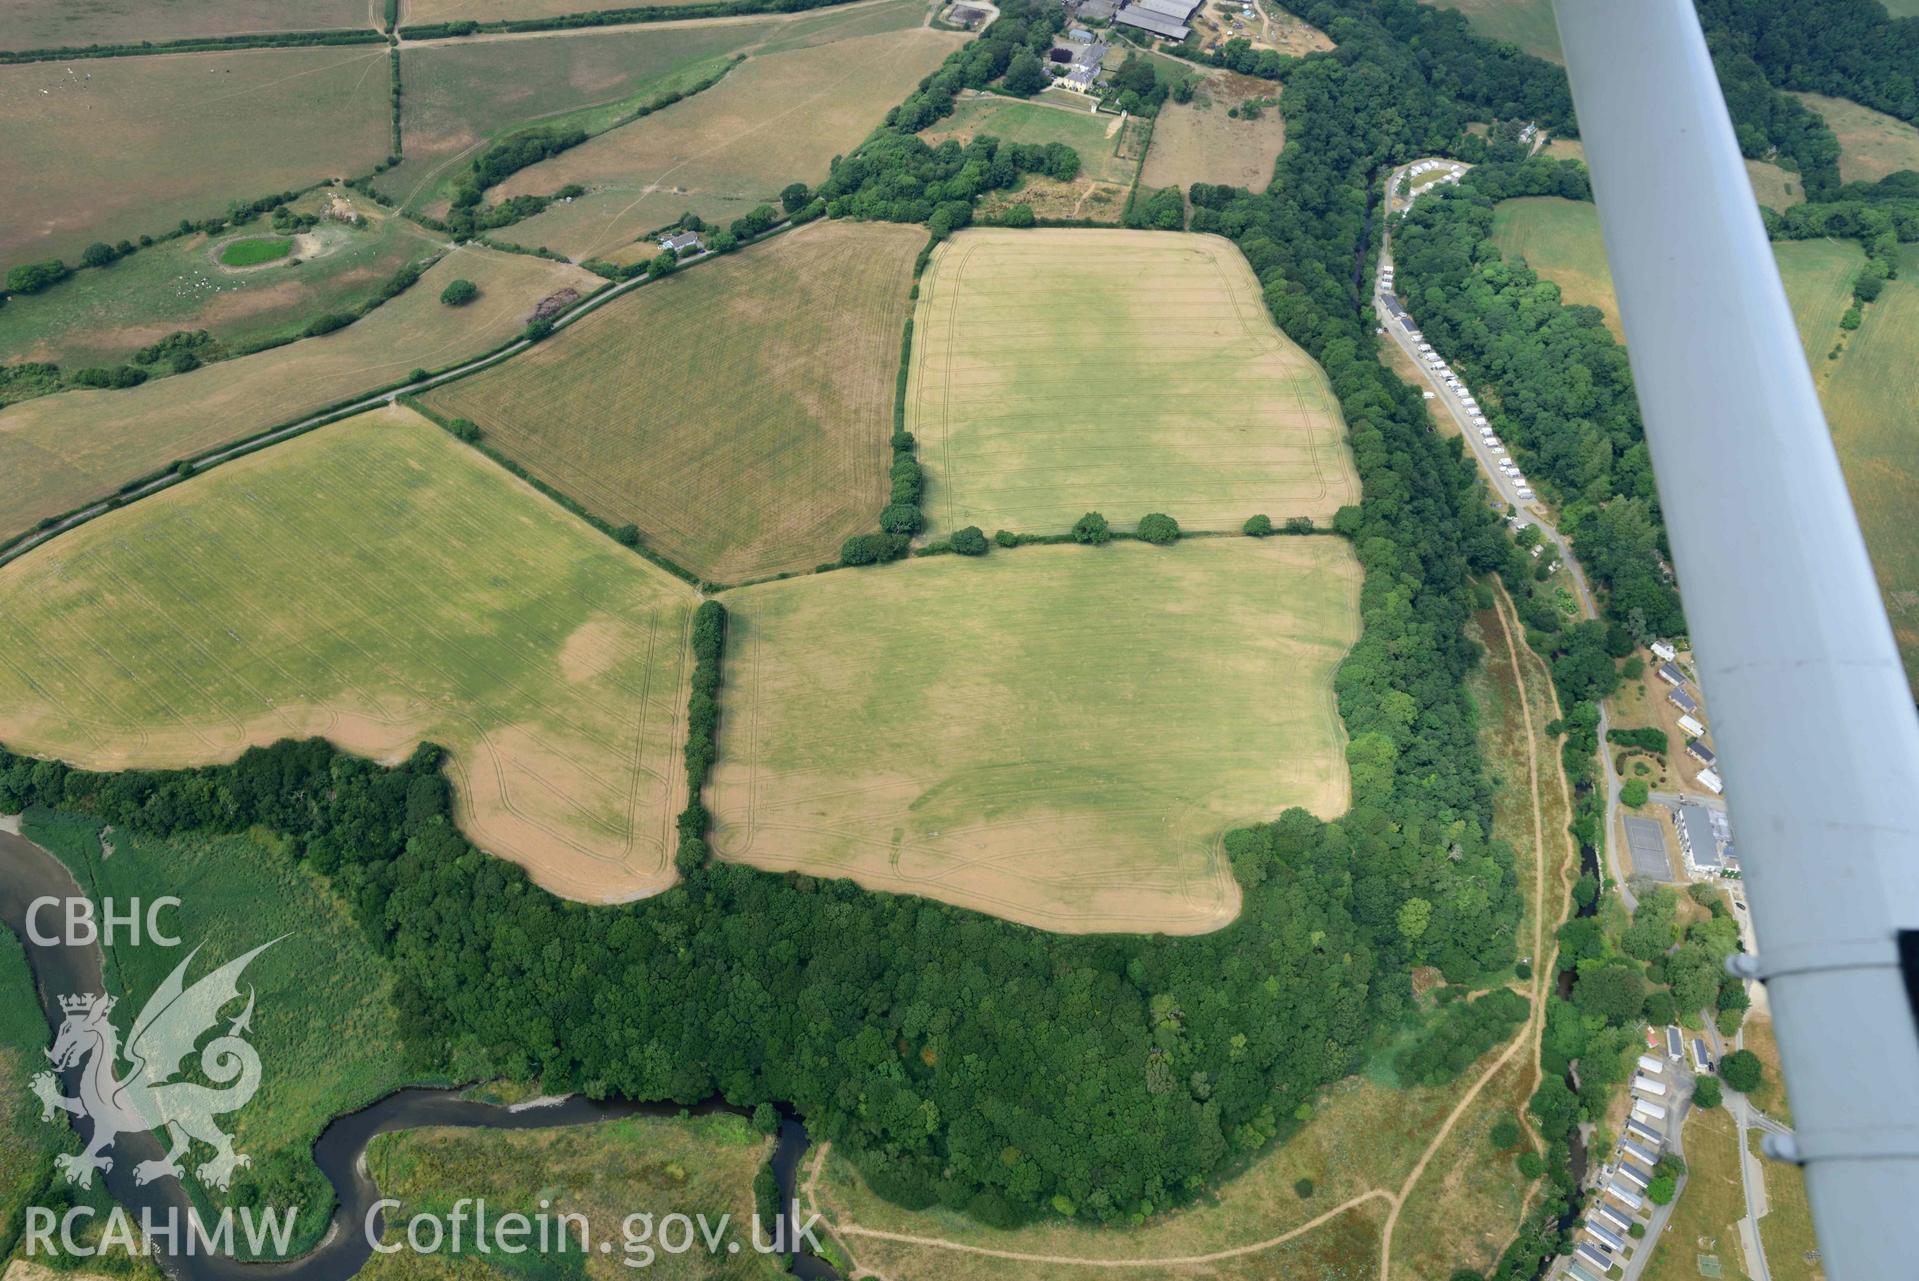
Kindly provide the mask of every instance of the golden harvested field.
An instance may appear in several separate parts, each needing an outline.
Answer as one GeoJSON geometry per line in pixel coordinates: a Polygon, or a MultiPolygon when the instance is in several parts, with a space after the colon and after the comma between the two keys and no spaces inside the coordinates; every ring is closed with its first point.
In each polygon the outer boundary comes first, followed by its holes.
{"type": "Polygon", "coordinates": [[[0,51],[50,49],[288,31],[313,31],[378,26],[383,20],[384,8],[367,0],[246,0],[242,3],[157,4],[147,0],[0,0],[0,51]]]}
{"type": "Polygon", "coordinates": [[[949,556],[747,587],[729,594],[728,705],[709,802],[715,813],[714,849],[727,858],[773,869],[849,877],[872,889],[925,895],[1053,930],[1206,932],[1237,914],[1240,896],[1220,846],[1225,831],[1298,805],[1330,817],[1347,806],[1343,731],[1330,693],[1333,669],[1357,636],[1358,566],[1345,542],[1326,537],[1228,538],[1157,548],[1140,543],[1027,547],[978,560],[949,556]]]}
{"type": "Polygon", "coordinates": [[[723,224],[772,199],[791,182],[817,183],[825,177],[832,157],[853,151],[893,108],[967,36],[913,26],[751,57],[712,88],[644,119],[622,126],[512,176],[493,191],[493,198],[553,191],[571,182],[587,186],[589,194],[546,211],[499,233],[517,244],[549,247],[578,259],[612,256],[649,230],[671,223],[687,209],[723,224]]]}
{"type": "Polygon", "coordinates": [[[914,259],[925,241],[923,229],[897,225],[819,222],[646,286],[584,318],[533,350],[471,378],[436,389],[424,399],[437,412],[480,424],[487,443],[610,523],[637,525],[646,544],[711,581],[733,583],[834,560],[844,538],[873,528],[887,500],[893,401],[914,259]]]}
{"type": "Polygon", "coordinates": [[[394,759],[425,738],[447,746],[460,825],[484,849],[519,863],[553,892],[599,902],[660,890],[672,880],[672,819],[683,803],[682,743],[693,591],[602,537],[412,412],[390,406],[257,453],[89,524],[0,570],[0,739],[18,751],[58,756],[88,768],[170,767],[230,760],[248,745],[317,733],[363,755],[394,759]]]}
{"type": "Polygon", "coordinates": [[[957,100],[953,113],[919,135],[934,147],[950,137],[963,145],[980,136],[992,136],[1009,143],[1030,144],[1064,143],[1081,156],[1080,180],[1129,185],[1140,163],[1136,137],[1141,128],[1136,121],[1123,123],[1118,115],[1096,115],[1080,107],[1068,107],[1063,101],[1044,98],[1023,101],[974,92],[957,100]]]}
{"type": "Polygon", "coordinates": [[[937,534],[969,525],[1029,533],[1062,533],[1086,510],[1100,510],[1118,527],[1129,527],[1149,512],[1164,511],[1191,529],[1236,529],[1251,514],[1325,519],[1360,495],[1336,402],[1320,368],[1273,325],[1248,264],[1229,241],[1213,236],[1118,230],[971,230],[942,242],[920,284],[906,424],[918,436],[928,471],[927,519],[937,534]]]}
{"type": "Polygon", "coordinates": [[[1230,185],[1261,191],[1272,181],[1275,162],[1285,142],[1285,126],[1280,107],[1269,101],[1280,96],[1280,85],[1230,73],[1215,73],[1201,79],[1190,103],[1167,102],[1155,122],[1152,142],[1141,178],[1143,186],[1186,188],[1195,183],[1230,185]],[[1233,118],[1227,112],[1253,99],[1262,102],[1258,119],[1233,118]]]}
{"type": "Polygon", "coordinates": [[[1839,166],[1843,181],[1876,181],[1897,170],[1919,170],[1919,129],[1897,118],[1860,105],[1849,100],[1802,92],[1794,95],[1824,118],[1839,142],[1841,150],[1839,166]]]}
{"type": "Polygon", "coordinates": [[[387,49],[375,45],[278,49],[47,62],[0,67],[0,179],[8,195],[0,213],[0,268],[59,256],[72,262],[87,244],[167,231],[180,221],[223,214],[230,202],[367,172],[388,153],[390,138],[390,79],[387,49]]]}
{"type": "Polygon", "coordinates": [[[11,479],[0,491],[0,539],[20,533],[40,520],[108,496],[124,483],[167,467],[170,462],[293,420],[402,379],[415,367],[442,368],[495,347],[522,329],[539,300],[568,286],[586,292],[604,282],[570,265],[467,246],[448,254],[407,291],[343,330],[124,390],[71,391],[16,404],[0,412],[0,472],[11,479]],[[437,301],[442,288],[456,277],[475,281],[482,295],[466,307],[450,308],[437,301]]]}

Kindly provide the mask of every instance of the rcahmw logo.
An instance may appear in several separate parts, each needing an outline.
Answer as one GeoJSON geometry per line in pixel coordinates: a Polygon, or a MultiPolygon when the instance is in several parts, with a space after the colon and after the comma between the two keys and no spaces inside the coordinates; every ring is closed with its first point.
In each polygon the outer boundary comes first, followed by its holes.
{"type": "Polygon", "coordinates": [[[188,987],[184,975],[200,949],[196,947],[166,978],[131,1025],[124,1047],[110,1016],[116,1001],[102,992],[60,997],[64,1019],[48,1056],[55,1070],[37,1074],[30,1087],[42,1103],[42,1121],[53,1122],[58,1111],[91,1121],[91,1139],[83,1153],[57,1156],[56,1165],[70,1183],[88,1188],[96,1171],[110,1172],[114,1163],[106,1153],[120,1135],[164,1131],[171,1145],[165,1156],[140,1163],[133,1171],[136,1184],[186,1176],[184,1164],[196,1142],[212,1149],[211,1156],[193,1169],[194,1177],[208,1187],[226,1190],[236,1170],[251,1163],[216,1119],[244,1108],[260,1086],[260,1057],[246,1039],[254,1012],[254,993],[248,988],[245,1008],[197,1054],[200,1074],[213,1085],[178,1079],[203,1036],[221,1022],[221,1010],[240,998],[239,976],[270,942],[219,968],[188,987]],[[54,1071],[77,1072],[77,1095],[63,1097],[54,1071]]]}

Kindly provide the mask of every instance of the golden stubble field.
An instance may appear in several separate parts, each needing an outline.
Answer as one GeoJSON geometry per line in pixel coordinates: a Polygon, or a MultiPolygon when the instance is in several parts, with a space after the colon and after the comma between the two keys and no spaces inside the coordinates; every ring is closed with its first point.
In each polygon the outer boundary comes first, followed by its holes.
{"type": "Polygon", "coordinates": [[[558,205],[501,233],[516,244],[551,247],[576,258],[651,256],[653,245],[633,246],[635,238],[690,211],[723,225],[775,196],[787,184],[823,180],[834,156],[852,152],[900,100],[968,37],[917,26],[752,56],[712,88],[643,119],[620,127],[513,175],[489,194],[490,201],[523,193],[548,194],[571,182],[587,186],[587,195],[558,205]]]}
{"type": "Polygon", "coordinates": [[[435,370],[490,350],[521,330],[542,298],[567,287],[586,292],[603,284],[597,276],[569,265],[470,246],[451,252],[404,293],[343,330],[122,390],[69,391],[16,404],[0,412],[0,473],[13,482],[0,487],[0,539],[18,534],[40,520],[109,496],[122,485],[182,458],[296,419],[404,379],[416,366],[435,370]],[[472,280],[481,290],[478,300],[456,309],[438,301],[445,284],[458,277],[472,280]]]}
{"type": "Polygon", "coordinates": [[[223,215],[230,203],[366,173],[388,153],[390,140],[390,71],[385,45],[269,49],[45,62],[0,67],[0,185],[0,268],[60,256],[72,263],[86,244],[170,231],[181,220],[223,215]]]}
{"type": "Polygon", "coordinates": [[[1143,186],[1157,188],[1176,186],[1183,190],[1195,183],[1208,183],[1262,190],[1272,181],[1276,160],[1285,143],[1285,126],[1280,106],[1268,101],[1280,97],[1281,87],[1276,83],[1219,71],[1201,78],[1190,103],[1167,102],[1155,122],[1152,141],[1141,177],[1143,186]],[[1248,119],[1227,114],[1253,100],[1263,103],[1256,118],[1248,119]]]}
{"type": "Polygon", "coordinates": [[[843,539],[874,527],[886,499],[893,403],[914,258],[926,240],[922,228],[821,221],[646,286],[608,305],[506,364],[432,391],[425,400],[436,412],[478,423],[489,445],[612,524],[635,523],[647,545],[712,581],[733,583],[834,560],[843,539]]]}
{"type": "Polygon", "coordinates": [[[693,591],[587,527],[411,411],[387,407],[263,451],[93,522],[0,569],[0,740],[16,751],[57,756],[87,768],[172,767],[230,760],[248,745],[319,734],[356,753],[393,760],[424,739],[447,746],[458,822],[480,847],[521,864],[547,889],[586,901],[615,901],[664,888],[672,879],[672,823],[685,794],[682,749],[693,591]]]}
{"type": "Polygon", "coordinates": [[[1338,407],[1323,370],[1274,326],[1249,265],[1229,241],[1211,236],[1146,231],[973,229],[942,243],[920,284],[906,424],[919,437],[929,482],[925,506],[930,531],[944,533],[969,525],[1027,533],[1061,533],[1087,510],[1100,510],[1119,528],[1153,511],[1167,512],[1189,529],[1235,529],[1252,514],[1325,520],[1360,494],[1338,407]]]}
{"type": "Polygon", "coordinates": [[[716,817],[712,846],[723,857],[767,868],[849,877],[872,889],[920,894],[1063,932],[1122,931],[1209,932],[1236,916],[1240,895],[1220,845],[1226,831],[1298,806],[1332,817],[1346,808],[1349,782],[1332,672],[1358,634],[1359,567],[1347,543],[1330,537],[1227,538],[1156,548],[1140,543],[1033,546],[973,560],[952,555],[729,591],[726,713],[708,801],[716,817]]]}

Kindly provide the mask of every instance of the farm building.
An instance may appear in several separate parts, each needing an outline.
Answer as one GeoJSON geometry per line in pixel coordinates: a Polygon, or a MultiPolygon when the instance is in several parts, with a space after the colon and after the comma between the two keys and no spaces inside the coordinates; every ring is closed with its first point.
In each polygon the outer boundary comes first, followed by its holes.
{"type": "Polygon", "coordinates": [[[1683,673],[1673,662],[1664,662],[1657,670],[1657,674],[1660,679],[1675,687],[1683,687],[1687,681],[1683,673]]]}
{"type": "Polygon", "coordinates": [[[1716,753],[1697,737],[1687,740],[1685,751],[1704,766],[1711,767],[1716,764],[1716,753]]]}
{"type": "Polygon", "coordinates": [[[1117,13],[1114,21],[1175,41],[1182,41],[1190,34],[1189,19],[1202,0],[1134,0],[1117,13]]]}
{"type": "Polygon", "coordinates": [[[1109,22],[1113,20],[1118,8],[1118,0],[1082,0],[1075,12],[1081,22],[1109,22]]]}
{"type": "Polygon", "coordinates": [[[1696,776],[1696,781],[1710,792],[1716,795],[1723,793],[1723,782],[1714,768],[1702,768],[1696,776]]]}
{"type": "Polygon", "coordinates": [[[1699,709],[1698,703],[1686,690],[1679,688],[1673,688],[1668,692],[1667,701],[1683,713],[1688,714],[1696,713],[1699,709]]]}
{"type": "Polygon", "coordinates": [[[1691,715],[1682,715],[1677,722],[1679,728],[1686,734],[1695,738],[1703,736],[1705,732],[1704,724],[1691,715]]]}

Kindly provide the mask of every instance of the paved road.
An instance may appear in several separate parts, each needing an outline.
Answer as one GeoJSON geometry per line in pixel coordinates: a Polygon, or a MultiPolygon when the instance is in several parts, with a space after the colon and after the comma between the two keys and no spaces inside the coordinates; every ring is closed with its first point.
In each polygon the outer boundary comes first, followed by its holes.
{"type": "MultiPolygon", "coordinates": [[[[1734,1120],[1746,1214],[1737,1225],[1748,1272],[1754,1281],[1770,1281],[1770,1272],[1758,1224],[1769,1208],[1761,1159],[1751,1152],[1748,1135],[1753,1128],[1790,1136],[1791,1129],[1755,1108],[1746,1096],[1728,1088],[1724,1092],[1725,1105],[1734,1120]]],[[[1717,1062],[1729,1049],[1711,1020],[1712,1010],[1701,1012],[1707,1016],[1706,1037],[1717,1062]]],[[[1743,1027],[1734,1037],[1733,1047],[1743,1047],[1743,1027]]],[[[1748,981],[1745,986],[1750,994],[1757,985],[1748,981]]]]}
{"type": "MultiPolygon", "coordinates": [[[[1450,418],[1486,477],[1500,503],[1521,513],[1524,518],[1538,527],[1544,540],[1558,555],[1583,619],[1600,617],[1595,596],[1567,538],[1559,532],[1548,509],[1538,499],[1520,500],[1516,483],[1497,468],[1498,453],[1485,445],[1462,403],[1424,363],[1415,340],[1408,336],[1419,329],[1396,296],[1380,290],[1373,300],[1380,325],[1422,373],[1426,388],[1434,393],[1434,405],[1450,418]]],[[[1610,714],[1602,702],[1599,711],[1598,733],[1606,799],[1602,847],[1603,871],[1615,881],[1617,891],[1628,910],[1636,910],[1636,897],[1626,885],[1630,869],[1617,836],[1620,781],[1613,767],[1612,754],[1604,748],[1610,726],[1610,714]]],[[[1462,173],[1471,166],[1432,156],[1446,167],[1420,175],[1403,202],[1398,196],[1399,184],[1417,160],[1394,170],[1387,182],[1387,213],[1400,213],[1455,172],[1462,173]]],[[[1382,273],[1393,265],[1390,226],[1383,237],[1380,267],[1382,273]]]]}

